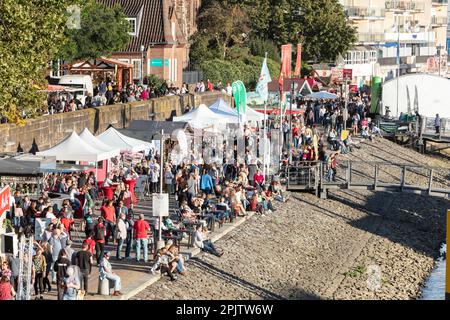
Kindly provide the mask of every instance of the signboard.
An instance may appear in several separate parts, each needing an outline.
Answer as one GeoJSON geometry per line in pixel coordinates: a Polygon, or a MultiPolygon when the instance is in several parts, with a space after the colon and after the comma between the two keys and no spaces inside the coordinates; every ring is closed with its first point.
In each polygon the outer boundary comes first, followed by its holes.
{"type": "MultiPolygon", "coordinates": [[[[163,59],[161,58],[154,58],[150,59],[150,67],[163,67],[163,59]]],[[[169,65],[169,59],[164,59],[164,64],[167,68],[169,65]]]]}
{"type": "Polygon", "coordinates": [[[7,211],[9,211],[11,206],[10,188],[9,186],[5,186],[0,192],[0,217],[7,211]]]}
{"type": "Polygon", "coordinates": [[[153,216],[158,217],[170,216],[169,215],[169,199],[168,194],[164,193],[160,194],[154,194],[153,197],[153,216]]]}
{"type": "Polygon", "coordinates": [[[331,82],[335,82],[342,81],[343,79],[343,70],[342,68],[338,68],[334,67],[335,68],[331,68],[331,82]]]}
{"type": "Polygon", "coordinates": [[[45,230],[50,223],[51,223],[51,219],[41,218],[36,218],[35,221],[35,232],[34,237],[35,235],[35,240],[39,241],[42,240],[45,230]]]}
{"type": "Polygon", "coordinates": [[[351,80],[352,78],[352,71],[354,70],[350,69],[343,69],[342,72],[343,78],[346,79],[351,80]]]}

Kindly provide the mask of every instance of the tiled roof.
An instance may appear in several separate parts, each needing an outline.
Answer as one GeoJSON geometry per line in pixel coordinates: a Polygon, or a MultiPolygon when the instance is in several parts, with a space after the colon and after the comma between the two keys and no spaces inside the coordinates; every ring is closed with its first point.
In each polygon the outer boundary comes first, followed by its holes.
{"type": "Polygon", "coordinates": [[[142,9],[142,16],[139,29],[139,32],[137,36],[131,36],[131,39],[123,51],[124,52],[140,52],[141,45],[147,46],[151,44],[155,44],[166,43],[164,32],[163,7],[163,0],[98,0],[96,1],[108,7],[112,7],[117,4],[121,5],[126,16],[131,18],[136,17],[137,19],[142,9]]]}

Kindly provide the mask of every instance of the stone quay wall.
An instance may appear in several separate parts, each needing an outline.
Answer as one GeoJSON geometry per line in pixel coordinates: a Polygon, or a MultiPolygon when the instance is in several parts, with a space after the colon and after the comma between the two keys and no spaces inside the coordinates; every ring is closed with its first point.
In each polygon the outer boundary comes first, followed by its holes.
{"type": "Polygon", "coordinates": [[[5,124],[0,124],[0,152],[17,152],[19,146],[27,153],[35,142],[40,152],[56,145],[73,131],[80,133],[84,128],[88,128],[94,135],[98,135],[107,129],[110,124],[117,128],[126,128],[132,120],[151,120],[160,121],[169,120],[174,116],[178,116],[188,109],[201,104],[212,105],[219,97],[231,104],[231,96],[218,92],[207,92],[203,93],[196,93],[178,96],[168,96],[137,102],[98,107],[71,112],[44,116],[34,119],[27,120],[25,125],[5,124]]]}

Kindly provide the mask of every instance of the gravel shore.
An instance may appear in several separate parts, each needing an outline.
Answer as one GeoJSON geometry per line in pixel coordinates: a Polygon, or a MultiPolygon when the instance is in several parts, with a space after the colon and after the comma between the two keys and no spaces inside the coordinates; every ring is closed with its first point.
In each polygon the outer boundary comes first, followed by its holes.
{"type": "MultiPolygon", "coordinates": [[[[226,252],[221,259],[207,254],[200,254],[188,262],[188,276],[182,276],[175,282],[170,282],[166,277],[144,290],[132,299],[414,299],[420,296],[420,289],[432,269],[441,244],[445,237],[445,210],[450,207],[447,199],[399,193],[342,190],[329,192],[329,199],[324,200],[307,193],[294,193],[286,204],[276,203],[277,211],[265,216],[256,216],[215,243],[226,252]]],[[[448,163],[424,156],[383,139],[379,139],[374,142],[364,142],[349,155],[343,155],[340,159],[402,163],[427,164],[442,168],[436,175],[436,183],[444,187],[450,185],[444,169],[449,169],[448,163]]],[[[418,182],[425,182],[427,177],[415,172],[411,177],[418,182]]],[[[388,167],[386,175],[393,174],[388,167]]]]}

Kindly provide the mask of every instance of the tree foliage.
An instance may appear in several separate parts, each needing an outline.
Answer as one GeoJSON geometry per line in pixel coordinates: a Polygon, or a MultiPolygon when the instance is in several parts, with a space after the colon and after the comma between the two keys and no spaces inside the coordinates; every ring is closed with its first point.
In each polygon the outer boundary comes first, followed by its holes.
{"type": "Polygon", "coordinates": [[[61,47],[60,56],[63,60],[73,61],[84,59],[92,59],[104,56],[109,56],[115,51],[121,51],[131,38],[128,33],[130,27],[120,5],[110,8],[93,0],[90,0],[82,6],[81,13],[81,28],[77,29],[66,29],[65,33],[68,40],[67,44],[61,47]]]}
{"type": "Polygon", "coordinates": [[[67,18],[66,8],[77,2],[69,0],[0,0],[0,7],[0,107],[0,111],[10,122],[23,123],[22,116],[24,112],[31,116],[43,105],[45,98],[38,90],[46,86],[45,71],[49,62],[57,52],[60,44],[65,42],[64,30],[66,26],[67,18]]]}

